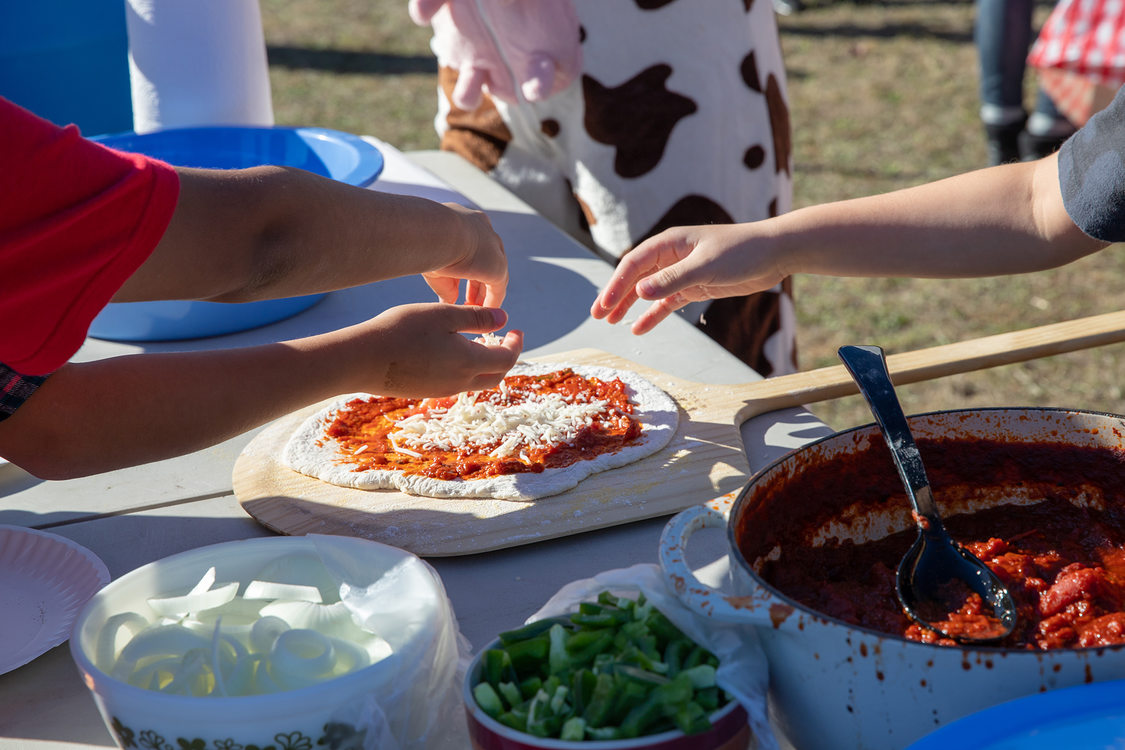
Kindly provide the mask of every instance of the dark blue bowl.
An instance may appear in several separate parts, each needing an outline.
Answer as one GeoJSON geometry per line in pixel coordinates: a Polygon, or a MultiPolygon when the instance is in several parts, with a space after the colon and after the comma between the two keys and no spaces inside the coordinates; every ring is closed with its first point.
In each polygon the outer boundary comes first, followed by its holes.
{"type": "MultiPolygon", "coordinates": [[[[130,132],[91,138],[111,148],[145,154],[178,166],[229,169],[271,164],[297,167],[356,186],[371,185],[383,169],[383,157],[375,146],[355,135],[321,128],[215,126],[172,129],[140,134],[130,132]]],[[[177,340],[220,335],[253,328],[287,318],[312,306],[325,295],[317,294],[266,301],[232,304],[192,301],[164,301],[109,304],[92,322],[88,334],[97,338],[125,341],[177,340]]]]}

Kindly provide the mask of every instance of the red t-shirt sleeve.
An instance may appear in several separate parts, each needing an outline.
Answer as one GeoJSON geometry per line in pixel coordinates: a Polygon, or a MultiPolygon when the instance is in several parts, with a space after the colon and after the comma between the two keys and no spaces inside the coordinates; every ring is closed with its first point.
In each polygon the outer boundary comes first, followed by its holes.
{"type": "Polygon", "coordinates": [[[0,97],[0,263],[0,361],[19,372],[31,375],[47,374],[63,365],[82,345],[91,322],[123,284],[149,256],[164,233],[174,211],[179,191],[178,175],[170,165],[141,155],[118,152],[82,138],[76,126],[58,127],[0,97]]]}

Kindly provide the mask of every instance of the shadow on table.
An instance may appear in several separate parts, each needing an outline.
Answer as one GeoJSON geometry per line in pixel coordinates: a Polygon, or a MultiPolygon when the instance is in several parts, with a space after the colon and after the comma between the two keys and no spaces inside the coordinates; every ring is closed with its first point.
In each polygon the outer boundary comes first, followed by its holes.
{"type": "MultiPolygon", "coordinates": [[[[12,495],[40,484],[44,481],[28,473],[19,467],[5,460],[0,466],[0,503],[1,505],[5,496],[12,495]]],[[[13,521],[8,515],[10,511],[0,509],[0,523],[18,523],[17,519],[13,521]]]]}
{"type": "Polygon", "coordinates": [[[110,733],[104,725],[92,695],[83,684],[66,643],[50,650],[29,663],[0,676],[0,698],[4,699],[0,712],[0,735],[8,741],[66,743],[84,747],[117,747],[110,733]],[[45,694],[50,694],[50,708],[38,703],[34,698],[42,699],[45,694]]]}

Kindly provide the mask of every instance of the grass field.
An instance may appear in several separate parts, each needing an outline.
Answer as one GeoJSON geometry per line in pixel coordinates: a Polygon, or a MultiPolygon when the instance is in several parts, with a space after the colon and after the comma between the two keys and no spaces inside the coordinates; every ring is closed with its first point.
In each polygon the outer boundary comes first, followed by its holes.
{"type": "MultiPolygon", "coordinates": [[[[893,190],[984,166],[985,150],[979,123],[976,60],[972,37],[973,3],[960,1],[888,0],[879,3],[812,0],[807,11],[779,19],[794,129],[795,205],[799,206],[893,190]]],[[[406,14],[406,0],[261,0],[277,123],[315,125],[377,135],[404,150],[434,148],[436,66],[429,48],[429,30],[413,26],[406,14]]],[[[836,348],[847,343],[877,344],[894,353],[1125,308],[1125,254],[1116,248],[1052,272],[989,279],[948,281],[795,278],[802,370],[836,363],[836,348]]],[[[900,394],[907,412],[994,405],[1047,405],[1125,413],[1125,393],[1116,377],[1125,345],[1115,345],[903,387],[900,394]]],[[[838,428],[871,421],[864,403],[857,396],[817,406],[817,415],[838,428]]]]}

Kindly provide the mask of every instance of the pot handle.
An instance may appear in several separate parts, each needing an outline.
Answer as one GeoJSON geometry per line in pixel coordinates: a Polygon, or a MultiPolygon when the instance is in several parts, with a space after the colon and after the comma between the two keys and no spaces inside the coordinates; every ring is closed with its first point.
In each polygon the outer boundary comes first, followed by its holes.
{"type": "MultiPolygon", "coordinates": [[[[684,605],[695,613],[721,621],[745,623],[756,625],[774,625],[770,615],[769,595],[751,596],[732,596],[701,583],[686,561],[686,550],[689,539],[696,531],[706,528],[726,528],[729,517],[711,503],[691,507],[675,515],[665,526],[660,539],[660,564],[666,583],[684,605]]],[[[729,501],[719,507],[730,508],[729,501]]]]}

